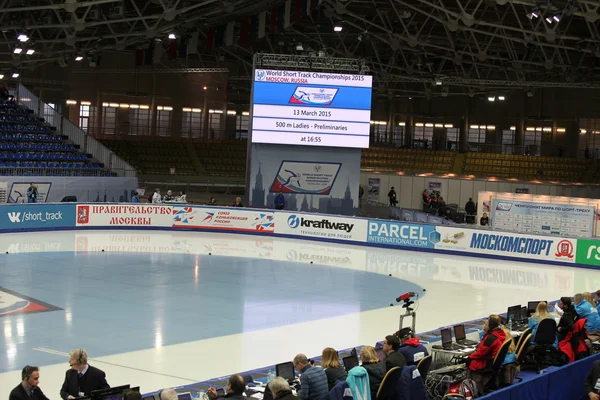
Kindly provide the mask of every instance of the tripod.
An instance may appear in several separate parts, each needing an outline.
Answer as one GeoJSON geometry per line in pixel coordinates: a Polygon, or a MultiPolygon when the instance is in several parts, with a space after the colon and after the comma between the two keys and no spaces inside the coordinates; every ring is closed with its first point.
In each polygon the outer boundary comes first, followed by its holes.
{"type": "Polygon", "coordinates": [[[405,318],[412,317],[412,324],[411,326],[412,332],[417,332],[415,331],[416,321],[416,313],[412,307],[411,307],[414,303],[414,301],[409,300],[411,299],[406,299],[401,307],[406,309],[404,314],[399,316],[399,330],[403,330],[403,323],[405,318]]]}

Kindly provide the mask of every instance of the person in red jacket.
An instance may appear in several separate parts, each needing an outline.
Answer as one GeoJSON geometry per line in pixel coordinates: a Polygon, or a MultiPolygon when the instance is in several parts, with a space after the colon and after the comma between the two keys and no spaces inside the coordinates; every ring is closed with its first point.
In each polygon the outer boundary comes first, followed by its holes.
{"type": "Polygon", "coordinates": [[[467,363],[468,367],[467,376],[469,379],[473,379],[478,387],[480,393],[483,393],[485,386],[492,376],[491,371],[491,366],[495,357],[506,340],[506,333],[500,328],[501,320],[498,315],[491,315],[484,324],[483,329],[485,333],[475,352],[469,355],[467,363]]]}

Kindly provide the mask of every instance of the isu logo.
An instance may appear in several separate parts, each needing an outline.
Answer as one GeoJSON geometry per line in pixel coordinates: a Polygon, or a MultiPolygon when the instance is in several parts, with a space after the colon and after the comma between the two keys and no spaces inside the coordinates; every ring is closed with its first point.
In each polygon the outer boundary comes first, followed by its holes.
{"type": "Polygon", "coordinates": [[[89,222],[89,206],[78,206],[77,209],[77,224],[88,224],[89,222]]]}
{"type": "Polygon", "coordinates": [[[558,258],[566,257],[570,259],[574,257],[573,252],[574,248],[572,242],[568,240],[563,240],[557,243],[557,253],[554,255],[558,258]]]}

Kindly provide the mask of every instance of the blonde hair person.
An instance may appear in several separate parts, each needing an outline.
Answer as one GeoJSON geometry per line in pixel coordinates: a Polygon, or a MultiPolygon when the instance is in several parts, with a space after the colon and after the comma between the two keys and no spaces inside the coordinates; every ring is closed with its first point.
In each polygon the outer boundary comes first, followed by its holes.
{"type": "Polygon", "coordinates": [[[508,350],[508,354],[514,353],[516,351],[516,347],[514,341],[510,332],[506,326],[504,325],[499,326],[501,327],[501,328],[504,332],[506,336],[506,338],[505,342],[510,340],[511,344],[508,350]]]}
{"type": "Polygon", "coordinates": [[[380,361],[375,349],[371,346],[365,346],[361,348],[360,353],[360,358],[363,363],[365,362],[370,363],[377,363],[380,361]]]}
{"type": "Polygon", "coordinates": [[[583,298],[587,301],[595,308],[596,306],[596,302],[593,300],[592,295],[590,292],[584,292],[583,294],[583,298]]]}
{"type": "Polygon", "coordinates": [[[323,368],[337,368],[341,366],[339,359],[338,352],[334,349],[330,347],[326,347],[322,352],[322,357],[321,364],[323,368]]]}
{"type": "Polygon", "coordinates": [[[330,347],[326,347],[322,352],[322,357],[321,364],[325,371],[327,378],[329,390],[333,388],[338,381],[345,381],[347,377],[347,373],[345,369],[341,364],[339,360],[338,352],[334,349],[330,347]]]}
{"type": "Polygon", "coordinates": [[[509,330],[504,325],[500,325],[500,327],[504,332],[506,336],[505,344],[507,340],[511,342],[507,353],[503,362],[503,373],[498,377],[502,382],[502,384],[509,385],[513,383],[517,375],[520,371],[520,367],[517,363],[516,352],[516,348],[515,343],[509,330]]]}
{"type": "Polygon", "coordinates": [[[538,322],[544,319],[551,318],[553,318],[552,317],[548,311],[548,306],[546,302],[542,301],[537,305],[536,312],[532,315],[532,319],[533,318],[538,322]]]}
{"type": "Polygon", "coordinates": [[[380,361],[375,349],[371,346],[363,346],[360,351],[360,358],[362,362],[362,365],[366,370],[369,377],[369,381],[371,394],[371,399],[375,399],[381,383],[386,373],[386,368],[384,363],[380,361]]]}

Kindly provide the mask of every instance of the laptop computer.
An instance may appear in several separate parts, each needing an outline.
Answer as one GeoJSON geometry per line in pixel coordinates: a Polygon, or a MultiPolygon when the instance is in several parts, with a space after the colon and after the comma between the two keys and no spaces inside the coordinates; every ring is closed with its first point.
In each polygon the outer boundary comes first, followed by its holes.
{"type": "Polygon", "coordinates": [[[342,361],[346,370],[346,371],[350,371],[353,367],[359,366],[359,363],[357,355],[352,355],[342,358],[342,361]]]}
{"type": "Polygon", "coordinates": [[[178,400],[192,400],[192,397],[191,392],[186,392],[182,393],[179,393],[177,394],[178,398],[178,400]]]}
{"type": "Polygon", "coordinates": [[[466,335],[465,328],[464,324],[461,324],[453,326],[456,343],[467,346],[474,346],[478,344],[478,342],[466,339],[466,335]]]}
{"type": "Polygon", "coordinates": [[[281,377],[288,381],[289,384],[293,384],[295,380],[295,376],[294,367],[292,362],[286,362],[284,363],[280,363],[275,366],[276,374],[277,377],[281,377]]]}
{"type": "Polygon", "coordinates": [[[464,349],[464,347],[466,346],[455,343],[452,342],[452,332],[450,328],[445,328],[441,330],[441,337],[442,345],[441,345],[444,350],[460,350],[464,349]]]}

